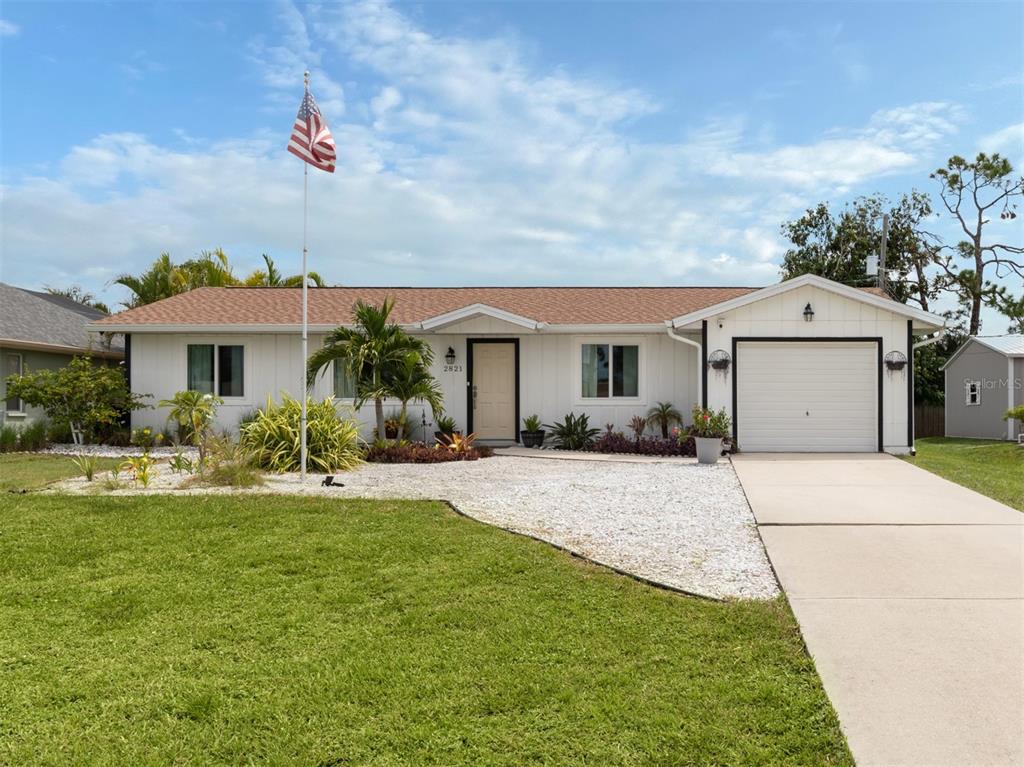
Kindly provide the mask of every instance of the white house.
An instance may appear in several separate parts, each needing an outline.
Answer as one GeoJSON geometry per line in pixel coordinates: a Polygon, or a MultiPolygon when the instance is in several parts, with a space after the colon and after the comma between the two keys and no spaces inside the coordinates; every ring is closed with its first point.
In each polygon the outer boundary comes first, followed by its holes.
{"type": "MultiPolygon", "coordinates": [[[[446,410],[462,428],[488,440],[516,440],[523,416],[536,413],[548,424],[572,411],[589,413],[592,425],[622,427],[657,401],[670,401],[685,413],[696,403],[729,411],[741,451],[909,451],[913,446],[912,346],[916,337],[941,330],[944,319],[888,299],[876,290],[859,289],[807,275],[764,288],[695,287],[633,288],[610,287],[486,288],[321,288],[309,290],[310,345],[313,349],[330,329],[351,321],[351,309],[358,298],[374,304],[394,298],[393,320],[429,341],[435,352],[434,372],[443,390],[446,410]]],[[[214,391],[225,399],[218,426],[233,429],[241,416],[284,392],[297,396],[303,379],[300,339],[300,288],[203,288],[93,322],[92,331],[124,332],[131,389],[159,400],[187,388],[214,391]]],[[[342,377],[327,375],[315,384],[314,396],[350,397],[342,377]]],[[[132,425],[164,426],[166,409],[136,411],[132,425]]],[[[368,429],[371,418],[368,409],[360,415],[368,429]]]]}

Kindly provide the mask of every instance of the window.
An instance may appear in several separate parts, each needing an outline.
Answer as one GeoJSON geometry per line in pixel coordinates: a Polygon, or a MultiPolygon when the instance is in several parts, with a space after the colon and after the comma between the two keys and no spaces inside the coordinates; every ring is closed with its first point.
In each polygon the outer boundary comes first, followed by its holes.
{"type": "Polygon", "coordinates": [[[981,404],[981,385],[980,381],[966,381],[965,384],[966,395],[965,399],[968,406],[975,406],[981,404]]]}
{"type": "Polygon", "coordinates": [[[240,345],[231,345],[217,346],[210,344],[189,344],[187,348],[187,386],[189,390],[212,394],[216,392],[220,397],[244,397],[244,347],[240,345]]]}
{"type": "MultiPolygon", "coordinates": [[[[22,355],[14,353],[10,353],[6,355],[5,364],[5,376],[17,375],[21,375],[23,371],[22,364],[22,355]]],[[[19,414],[23,412],[23,402],[18,397],[11,397],[6,400],[6,412],[19,414]]]]}
{"type": "Polygon", "coordinates": [[[639,345],[581,344],[581,366],[582,376],[581,395],[585,398],[600,398],[639,397],[639,345]]]}
{"type": "Polygon", "coordinates": [[[335,361],[333,368],[333,377],[334,397],[337,399],[353,399],[356,395],[356,391],[355,380],[348,372],[340,361],[335,361]]]}

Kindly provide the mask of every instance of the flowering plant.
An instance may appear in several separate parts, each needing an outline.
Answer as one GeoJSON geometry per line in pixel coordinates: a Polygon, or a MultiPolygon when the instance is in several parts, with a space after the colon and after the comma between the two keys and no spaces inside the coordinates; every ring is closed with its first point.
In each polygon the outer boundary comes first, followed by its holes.
{"type": "Polygon", "coordinates": [[[725,438],[731,436],[731,420],[723,407],[719,412],[696,406],[692,409],[692,419],[693,423],[689,431],[690,436],[705,438],[725,438]]]}

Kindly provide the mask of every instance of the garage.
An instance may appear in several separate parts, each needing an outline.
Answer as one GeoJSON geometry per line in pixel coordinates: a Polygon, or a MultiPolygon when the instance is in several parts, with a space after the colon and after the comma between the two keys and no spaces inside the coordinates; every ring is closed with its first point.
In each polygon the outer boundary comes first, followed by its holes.
{"type": "Polygon", "coordinates": [[[740,449],[749,452],[872,452],[881,450],[880,339],[821,340],[781,340],[735,339],[734,411],[737,440],[740,449]]]}

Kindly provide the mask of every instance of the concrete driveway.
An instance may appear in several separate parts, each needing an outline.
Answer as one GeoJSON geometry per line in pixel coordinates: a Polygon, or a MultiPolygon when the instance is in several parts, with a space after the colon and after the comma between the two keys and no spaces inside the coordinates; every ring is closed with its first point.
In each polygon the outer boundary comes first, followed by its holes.
{"type": "Polygon", "coordinates": [[[887,455],[759,455],[736,455],[733,463],[753,510],[765,545],[859,765],[1024,765],[1024,514],[887,455]]]}

